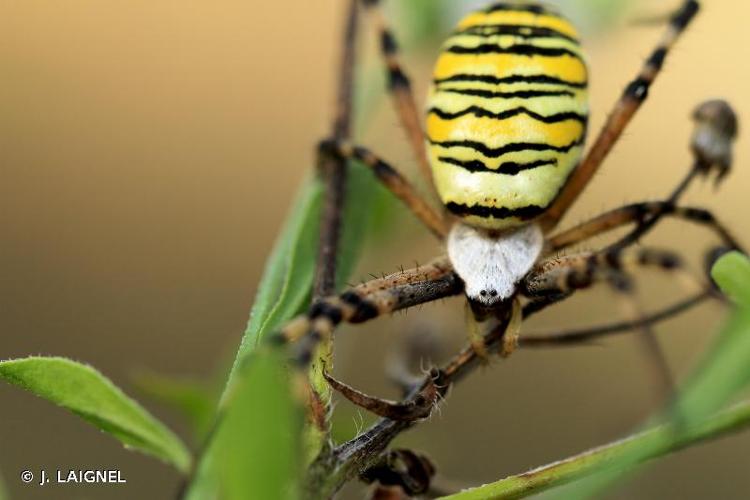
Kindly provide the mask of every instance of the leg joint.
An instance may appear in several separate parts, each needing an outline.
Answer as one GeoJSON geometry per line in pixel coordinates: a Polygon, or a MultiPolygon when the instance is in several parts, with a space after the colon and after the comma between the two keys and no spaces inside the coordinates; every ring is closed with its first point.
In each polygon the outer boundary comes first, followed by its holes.
{"type": "Polygon", "coordinates": [[[349,291],[342,294],[340,298],[342,301],[353,309],[352,316],[349,321],[355,323],[365,322],[378,316],[379,314],[378,308],[371,302],[361,297],[355,292],[349,291]]]}
{"type": "Polygon", "coordinates": [[[398,67],[389,68],[389,80],[388,85],[391,90],[401,90],[406,89],[407,91],[410,87],[410,81],[406,74],[398,67]]]}
{"type": "Polygon", "coordinates": [[[633,99],[639,102],[645,101],[647,99],[651,82],[651,81],[641,77],[639,77],[632,81],[626,88],[624,93],[627,98],[633,99]]]}
{"type": "Polygon", "coordinates": [[[398,45],[395,38],[392,33],[388,30],[384,29],[381,33],[381,49],[384,55],[389,56],[396,54],[398,51],[398,45]]]}
{"type": "Polygon", "coordinates": [[[698,12],[700,8],[699,2],[694,0],[689,0],[675,13],[671,20],[671,25],[679,31],[684,30],[698,12]]]}
{"type": "Polygon", "coordinates": [[[308,317],[312,320],[323,317],[328,319],[335,326],[341,322],[343,318],[343,310],[338,306],[325,301],[320,301],[313,304],[308,313],[308,317]]]}
{"type": "Polygon", "coordinates": [[[649,66],[656,70],[660,70],[663,66],[667,55],[668,50],[664,47],[660,47],[654,51],[647,61],[648,66],[649,66]]]}

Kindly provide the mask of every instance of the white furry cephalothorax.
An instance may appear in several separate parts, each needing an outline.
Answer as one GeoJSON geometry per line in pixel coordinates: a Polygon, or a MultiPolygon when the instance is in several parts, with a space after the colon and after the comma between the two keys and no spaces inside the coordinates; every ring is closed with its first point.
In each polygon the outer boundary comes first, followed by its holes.
{"type": "Polygon", "coordinates": [[[471,299],[489,305],[512,296],[519,281],[531,270],[541,253],[544,241],[541,229],[535,224],[530,224],[498,237],[492,237],[485,232],[458,222],[453,227],[448,237],[448,255],[455,271],[464,282],[466,295],[471,299]]]}

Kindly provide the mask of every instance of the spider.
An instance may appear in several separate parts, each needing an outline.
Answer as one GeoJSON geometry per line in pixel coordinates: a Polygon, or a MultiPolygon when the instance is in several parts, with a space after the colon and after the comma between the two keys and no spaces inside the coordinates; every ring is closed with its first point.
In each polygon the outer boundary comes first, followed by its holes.
{"type": "MultiPolygon", "coordinates": [[[[285,324],[274,338],[281,343],[297,342],[296,360],[301,368],[311,365],[315,346],[341,323],[361,323],[398,310],[464,293],[467,332],[473,357],[487,359],[493,338],[502,357],[511,354],[518,343],[521,320],[596,284],[607,284],[618,293],[635,321],[625,327],[637,328],[659,364],[659,350],[649,326],[650,320],[636,305],[630,273],[643,266],[673,272],[683,269],[678,253],[668,250],[632,246],[666,216],[705,225],[722,239],[722,250],[741,248],[731,234],[708,210],[677,204],[683,192],[697,176],[715,176],[717,184],[730,171],[733,144],[738,129],[737,118],[726,101],[707,101],[694,110],[695,129],[691,142],[694,162],[687,176],[667,199],[630,204],[607,212],[565,231],[554,232],[558,223],[590,181],[646,98],[673,45],[698,12],[699,3],[687,0],[672,15],[662,38],[635,78],[626,87],[592,146],[583,156],[588,117],[587,70],[575,28],[552,8],[533,2],[500,2],[466,16],[445,43],[435,66],[428,102],[425,132],[422,128],[409,80],[399,60],[396,40],[386,23],[377,0],[361,0],[379,32],[382,56],[389,76],[389,90],[422,172],[442,204],[443,211],[435,210],[393,166],[365,147],[336,139],[322,140],[318,148],[319,159],[360,160],[445,246],[447,255],[424,265],[355,286],[338,295],[315,300],[307,313],[285,324]],[[561,256],[561,251],[593,237],[630,224],[636,228],[605,248],[561,256]]],[[[409,407],[364,395],[327,375],[328,382],[350,400],[382,416],[404,421],[427,417],[429,409],[420,408],[429,398],[409,407]]],[[[580,333],[547,341],[584,341],[587,334],[580,333]]],[[[685,308],[677,306],[654,316],[671,315],[685,308]]],[[[669,374],[662,371],[663,382],[668,388],[669,374]]]]}

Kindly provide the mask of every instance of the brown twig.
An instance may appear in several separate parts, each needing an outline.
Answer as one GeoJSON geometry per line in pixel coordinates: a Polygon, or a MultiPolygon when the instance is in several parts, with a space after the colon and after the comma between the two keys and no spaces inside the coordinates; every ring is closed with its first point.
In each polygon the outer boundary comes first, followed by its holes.
{"type": "MultiPolygon", "coordinates": [[[[313,301],[332,295],[336,289],[337,263],[347,183],[347,161],[340,156],[328,154],[319,147],[318,152],[318,170],[325,183],[325,199],[321,219],[318,253],[313,288],[313,301]]],[[[349,141],[352,132],[353,84],[356,59],[356,46],[359,11],[359,0],[350,0],[345,20],[343,39],[343,51],[340,62],[336,107],[331,138],[336,141],[349,141]]],[[[319,449],[313,451],[319,454],[309,468],[306,487],[309,495],[317,495],[326,476],[330,474],[331,452],[329,435],[330,397],[323,395],[328,391],[314,384],[311,388],[310,409],[311,419],[319,434],[319,449]]],[[[318,363],[311,373],[311,379],[321,379],[319,371],[326,361],[330,362],[332,350],[330,345],[321,345],[316,354],[322,358],[323,363],[318,363]]]]}

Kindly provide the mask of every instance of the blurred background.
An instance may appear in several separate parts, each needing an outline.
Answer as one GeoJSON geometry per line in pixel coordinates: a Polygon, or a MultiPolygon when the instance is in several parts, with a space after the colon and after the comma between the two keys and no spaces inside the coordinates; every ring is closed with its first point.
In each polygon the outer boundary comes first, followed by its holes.
{"type": "MultiPolygon", "coordinates": [[[[135,381],[146,372],[188,378],[219,387],[241,337],[263,265],[300,182],[313,164],[313,144],[328,131],[332,113],[340,24],[345,2],[149,1],[108,2],[32,0],[0,3],[0,64],[4,74],[0,94],[0,359],[40,354],[65,356],[94,365],[186,437],[190,429],[176,414],[148,399],[135,381]]],[[[626,335],[585,349],[518,352],[507,361],[497,361],[460,384],[429,423],[403,436],[397,444],[426,451],[450,484],[464,486],[486,482],[619,438],[637,426],[654,408],[654,382],[634,340],[626,335]]],[[[724,97],[733,103],[742,119],[750,116],[750,64],[744,54],[750,5],[730,0],[711,0],[679,44],[646,105],[564,225],[569,225],[623,203],[665,196],[689,168],[690,110],[705,98],[724,97]]],[[[169,467],[131,452],[64,411],[6,384],[0,385],[0,468],[13,498],[170,498],[180,479],[169,467]],[[125,486],[39,487],[22,485],[17,475],[26,468],[118,468],[129,482],[125,486]]],[[[599,129],[609,108],[654,45],[661,29],[631,21],[668,13],[679,1],[579,1],[557,2],[581,26],[591,70],[592,132],[599,129]]],[[[392,398],[398,395],[384,375],[385,363],[410,335],[429,339],[449,354],[464,342],[461,300],[449,300],[358,328],[345,328],[336,340],[336,375],[365,391],[392,398]]],[[[703,445],[651,465],[611,498],[746,498],[750,488],[746,459],[750,434],[703,445]]],[[[478,1],[387,1],[419,99],[423,99],[441,35],[478,1]]],[[[415,177],[414,164],[395,116],[381,94],[382,74],[368,42],[360,78],[358,138],[415,177]]],[[[411,217],[391,208],[368,243],[353,280],[425,261],[442,251],[411,217]]],[[[700,359],[725,315],[720,305],[709,304],[657,327],[675,374],[683,377],[700,359]]],[[[748,140],[740,135],[735,169],[719,192],[701,182],[687,194],[688,203],[712,207],[745,243],[750,243],[748,140]]],[[[532,332],[610,320],[621,313],[607,290],[591,291],[534,319],[525,329],[532,332]]],[[[715,241],[699,228],[668,221],[648,242],[686,251],[698,272],[701,252],[715,241]]],[[[653,309],[689,292],[667,278],[644,276],[639,283],[644,305],[653,309]]],[[[337,432],[343,439],[365,425],[369,418],[343,402],[337,406],[337,432]]],[[[350,487],[341,498],[359,498],[362,488],[350,487]]]]}

